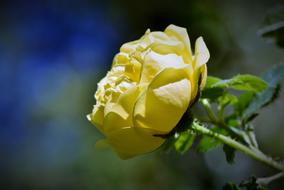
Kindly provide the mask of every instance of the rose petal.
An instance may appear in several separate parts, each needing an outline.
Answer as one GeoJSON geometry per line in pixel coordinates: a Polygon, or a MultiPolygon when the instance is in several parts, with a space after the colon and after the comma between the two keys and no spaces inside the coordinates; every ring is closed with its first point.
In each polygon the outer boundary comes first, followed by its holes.
{"type": "Polygon", "coordinates": [[[93,110],[91,114],[87,115],[88,120],[94,124],[103,134],[104,130],[103,127],[104,111],[104,107],[102,106],[95,105],[93,110]]]}
{"type": "Polygon", "coordinates": [[[158,148],[165,140],[159,137],[151,136],[147,131],[143,130],[138,130],[134,128],[130,127],[126,127],[124,128],[110,132],[107,136],[108,141],[114,149],[119,155],[122,159],[127,159],[136,155],[150,152],[158,148]]]}
{"type": "Polygon", "coordinates": [[[165,29],[165,33],[169,35],[170,36],[174,36],[183,42],[186,48],[187,56],[187,60],[188,58],[191,63],[192,58],[192,55],[190,42],[187,31],[185,28],[179,27],[174,25],[170,25],[165,29]]]}
{"type": "Polygon", "coordinates": [[[157,76],[155,78],[149,86],[145,93],[141,95],[135,105],[134,110],[134,117],[133,119],[134,127],[139,128],[146,128],[154,130],[156,134],[165,134],[170,132],[177,124],[186,110],[189,104],[190,98],[190,82],[187,77],[187,73],[186,69],[176,69],[170,68],[163,71],[157,76]]]}
{"type": "Polygon", "coordinates": [[[133,110],[133,107],[135,103],[136,99],[139,94],[139,91],[138,86],[132,86],[132,87],[128,89],[123,93],[120,96],[117,103],[122,106],[127,113],[131,115],[133,110]]]}
{"type": "Polygon", "coordinates": [[[195,52],[194,52],[195,54],[194,67],[197,68],[201,67],[203,64],[207,63],[207,62],[209,59],[210,55],[205,43],[204,42],[202,37],[200,37],[196,40],[195,45],[195,52]]]}
{"type": "Polygon", "coordinates": [[[140,83],[147,83],[151,81],[159,72],[166,68],[181,68],[190,67],[186,64],[184,64],[182,57],[175,54],[171,54],[163,55],[157,53],[153,51],[150,51],[145,57],[141,75],[140,83]]]}
{"type": "Polygon", "coordinates": [[[106,134],[114,130],[117,130],[122,128],[127,127],[131,125],[131,121],[132,120],[128,119],[129,115],[124,108],[120,105],[116,103],[107,103],[105,108],[104,115],[104,134],[106,134]]]}
{"type": "Polygon", "coordinates": [[[133,108],[136,101],[136,99],[139,94],[139,90],[137,86],[133,86],[130,88],[122,94],[121,94],[116,103],[107,103],[105,110],[105,112],[104,127],[106,132],[119,129],[124,127],[133,126],[132,122],[133,108]]]}
{"type": "Polygon", "coordinates": [[[201,81],[201,85],[200,86],[202,90],[204,88],[206,84],[207,74],[207,65],[205,64],[203,64],[200,69],[201,69],[201,78],[202,76],[201,81]]]}

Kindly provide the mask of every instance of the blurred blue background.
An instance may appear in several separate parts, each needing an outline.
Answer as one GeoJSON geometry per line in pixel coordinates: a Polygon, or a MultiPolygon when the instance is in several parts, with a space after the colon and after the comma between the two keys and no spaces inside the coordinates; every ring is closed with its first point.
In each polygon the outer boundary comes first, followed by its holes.
{"type": "MultiPolygon", "coordinates": [[[[225,182],[230,181],[238,182],[251,174],[260,175],[270,175],[272,171],[238,153],[235,165],[228,165],[220,148],[210,151],[204,155],[192,151],[182,157],[174,153],[167,154],[158,152],[125,161],[120,160],[112,151],[102,151],[95,149],[95,142],[103,136],[87,120],[85,115],[92,111],[92,106],[95,102],[93,95],[96,89],[96,85],[110,67],[114,54],[118,51],[121,44],[138,38],[149,28],[153,30],[163,30],[168,24],[174,24],[188,28],[192,43],[201,34],[210,49],[209,74],[224,77],[229,77],[238,73],[249,73],[259,75],[272,66],[284,60],[283,50],[279,49],[273,44],[268,44],[256,34],[268,8],[280,5],[281,0],[253,1],[193,1],[179,0],[149,1],[114,0],[94,1],[88,0],[74,1],[13,0],[0,2],[0,85],[0,189],[143,189],[220,189],[225,182]]],[[[272,155],[284,158],[283,115],[284,96],[282,91],[278,100],[271,107],[264,109],[255,123],[261,148],[272,155]]],[[[284,181],[278,181],[273,187],[277,189],[284,185],[284,181]]]]}

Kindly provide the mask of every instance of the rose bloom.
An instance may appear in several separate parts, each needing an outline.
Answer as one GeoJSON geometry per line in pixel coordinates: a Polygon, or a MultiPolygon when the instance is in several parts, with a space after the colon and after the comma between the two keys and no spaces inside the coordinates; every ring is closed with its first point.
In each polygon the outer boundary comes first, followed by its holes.
{"type": "Polygon", "coordinates": [[[93,109],[92,113],[88,115],[88,119],[104,134],[106,138],[104,142],[110,145],[118,154],[123,159],[150,152],[161,146],[166,140],[161,137],[172,131],[178,123],[183,115],[196,98],[198,91],[204,87],[207,74],[206,63],[209,58],[209,52],[201,36],[196,40],[194,54],[192,52],[189,38],[186,29],[173,25],[169,25],[164,32],[151,32],[148,29],[145,34],[138,40],[126,43],[120,48],[120,52],[115,56],[110,70],[104,78],[98,83],[98,87],[95,94],[96,104],[93,109]]]}

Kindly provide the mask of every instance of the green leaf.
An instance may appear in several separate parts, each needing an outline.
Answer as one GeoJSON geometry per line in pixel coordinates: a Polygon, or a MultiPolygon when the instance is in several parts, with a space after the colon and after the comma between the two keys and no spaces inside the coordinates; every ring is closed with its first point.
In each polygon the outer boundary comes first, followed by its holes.
{"type": "Polygon", "coordinates": [[[265,73],[262,77],[269,85],[269,86],[274,87],[276,87],[283,78],[284,76],[284,65],[282,62],[281,64],[277,64],[272,67],[269,71],[265,73]]]}
{"type": "Polygon", "coordinates": [[[227,94],[225,94],[222,96],[218,98],[218,103],[222,106],[224,107],[228,105],[232,105],[237,103],[238,101],[237,97],[231,94],[225,93],[227,94]]]}
{"type": "MultiPolygon", "coordinates": [[[[251,75],[238,75],[230,79],[222,80],[218,78],[214,77],[208,77],[206,86],[204,90],[202,91],[201,98],[205,99],[209,99],[212,102],[216,102],[221,105],[225,107],[225,106],[230,105],[237,104],[238,100],[237,97],[229,93],[226,89],[232,89],[244,91],[248,91],[253,95],[254,93],[262,91],[267,88],[267,86],[266,82],[259,78],[255,76],[251,75]]],[[[240,105],[240,109],[242,107],[241,103],[240,105]]]]}
{"type": "Polygon", "coordinates": [[[242,118],[246,120],[247,120],[252,117],[255,113],[256,112],[261,108],[273,102],[278,95],[279,93],[279,89],[281,88],[277,88],[269,87],[267,90],[261,93],[256,95],[252,100],[243,114],[242,118]]]}
{"type": "MultiPolygon", "coordinates": [[[[216,148],[219,144],[220,146],[221,142],[215,138],[210,136],[202,136],[202,137],[198,144],[196,148],[197,152],[203,153],[206,152],[211,149],[216,148]]],[[[218,127],[213,127],[211,130],[215,132],[216,133],[222,134],[225,135],[228,133],[223,129],[218,127]]]]}
{"type": "Polygon", "coordinates": [[[236,113],[232,113],[234,114],[229,115],[226,117],[225,118],[225,122],[228,126],[235,127],[239,126],[239,123],[236,113]]]}
{"type": "Polygon", "coordinates": [[[196,134],[189,130],[187,131],[183,131],[185,132],[180,133],[177,139],[174,144],[175,148],[176,151],[182,154],[184,154],[192,145],[196,136],[196,134]]]}
{"type": "Polygon", "coordinates": [[[214,102],[218,100],[217,99],[225,94],[225,93],[224,89],[220,88],[207,88],[209,89],[205,89],[202,91],[201,98],[205,99],[209,99],[209,100],[214,102]]]}
{"type": "Polygon", "coordinates": [[[270,9],[270,10],[267,15],[266,15],[262,24],[262,27],[258,30],[258,34],[268,39],[270,39],[270,41],[275,41],[278,46],[283,47],[284,47],[284,6],[277,6],[276,8],[270,9]]]}
{"type": "Polygon", "coordinates": [[[230,182],[226,183],[223,187],[222,190],[240,190],[237,185],[232,182],[230,182]]]}
{"type": "Polygon", "coordinates": [[[245,74],[247,75],[238,75],[230,79],[222,80],[212,85],[211,88],[229,88],[237,90],[246,91],[258,92],[262,91],[267,88],[267,83],[258,77],[251,75],[245,74]]]}
{"type": "Polygon", "coordinates": [[[206,81],[206,85],[201,94],[201,98],[208,99],[212,101],[216,101],[218,97],[222,96],[224,93],[225,92],[224,89],[220,88],[212,88],[212,84],[213,85],[221,80],[221,79],[216,77],[210,76],[208,76],[206,81]]]}
{"type": "Polygon", "coordinates": [[[263,78],[269,85],[269,87],[264,91],[255,95],[250,101],[250,102],[244,112],[242,117],[246,120],[251,117],[261,108],[268,105],[274,101],[277,97],[279,94],[280,90],[280,86],[279,84],[284,75],[284,64],[278,64],[280,65],[276,65],[263,76],[263,78]]]}
{"type": "Polygon", "coordinates": [[[234,108],[236,112],[239,116],[241,116],[248,106],[252,100],[254,98],[255,94],[251,92],[245,92],[247,93],[242,93],[239,97],[237,102],[234,106],[234,108]]]}
{"type": "Polygon", "coordinates": [[[221,142],[214,138],[209,136],[203,136],[200,141],[196,148],[197,152],[204,153],[211,149],[216,148],[219,144],[220,146],[221,142]]]}
{"type": "Polygon", "coordinates": [[[232,105],[238,102],[238,101],[237,97],[233,95],[228,93],[228,92],[221,88],[208,88],[203,91],[201,98],[210,100],[212,102],[216,102],[220,105],[224,107],[228,105],[232,105]]]}
{"type": "Polygon", "coordinates": [[[210,76],[208,76],[206,82],[206,84],[205,88],[212,88],[210,87],[221,80],[221,79],[216,77],[210,76]]]}
{"type": "Polygon", "coordinates": [[[234,163],[235,153],[235,149],[225,144],[223,146],[223,150],[225,154],[226,158],[226,160],[229,164],[233,164],[234,163]]]}

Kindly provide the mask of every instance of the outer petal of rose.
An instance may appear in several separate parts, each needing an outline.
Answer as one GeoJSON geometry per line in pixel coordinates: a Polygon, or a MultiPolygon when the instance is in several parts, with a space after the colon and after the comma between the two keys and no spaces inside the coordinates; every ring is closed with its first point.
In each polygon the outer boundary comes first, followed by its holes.
{"type": "Polygon", "coordinates": [[[191,103],[195,101],[195,97],[197,96],[198,91],[203,89],[205,87],[207,76],[207,68],[206,64],[204,64],[202,65],[194,71],[196,72],[191,73],[190,79],[191,81],[192,89],[191,87],[191,92],[192,98],[191,103]]]}
{"type": "Polygon", "coordinates": [[[112,66],[114,66],[118,64],[125,65],[129,64],[129,55],[126,53],[124,52],[120,52],[116,54],[113,60],[112,66]]]}
{"type": "Polygon", "coordinates": [[[197,68],[201,67],[203,64],[207,63],[207,62],[209,59],[210,55],[205,43],[204,42],[202,37],[200,37],[196,40],[195,45],[195,50],[194,55],[195,53],[194,59],[195,57],[194,63],[194,67],[197,68]]]}
{"type": "Polygon", "coordinates": [[[187,57],[191,63],[192,57],[192,55],[190,42],[187,31],[185,28],[179,27],[174,25],[170,25],[165,29],[165,33],[169,35],[170,36],[174,36],[183,42],[186,48],[188,57],[187,57]]]}
{"type": "Polygon", "coordinates": [[[103,127],[104,113],[104,107],[102,106],[95,106],[92,113],[88,115],[87,116],[88,120],[92,122],[103,134],[104,131],[103,127]]]}
{"type": "Polygon", "coordinates": [[[207,68],[206,64],[202,64],[200,68],[196,69],[196,71],[192,73],[190,78],[192,87],[191,90],[191,101],[190,106],[194,101],[195,103],[195,98],[197,95],[198,91],[203,89],[205,87],[207,75],[207,68]]]}
{"type": "Polygon", "coordinates": [[[164,54],[175,53],[180,55],[184,48],[185,47],[183,42],[175,38],[172,38],[170,37],[166,34],[162,32],[153,32],[146,36],[145,35],[145,40],[149,41],[149,44],[148,48],[150,48],[152,50],[158,52],[156,53],[164,54]]]}
{"type": "Polygon", "coordinates": [[[120,49],[121,52],[130,53],[131,53],[138,49],[143,49],[147,47],[147,46],[152,42],[148,40],[144,37],[148,37],[147,36],[150,32],[149,28],[145,33],[140,39],[130,42],[123,44],[120,49]]]}
{"type": "Polygon", "coordinates": [[[169,41],[157,42],[152,43],[148,48],[151,49],[151,50],[163,55],[172,54],[178,55],[179,56],[183,59],[184,63],[189,64],[191,67],[191,59],[187,58],[189,57],[184,45],[181,41],[176,40],[172,40],[172,42],[169,41]]]}
{"type": "Polygon", "coordinates": [[[120,129],[131,125],[131,123],[129,119],[128,120],[129,115],[124,108],[120,105],[116,103],[112,103],[110,102],[106,104],[106,105],[104,113],[104,120],[103,124],[104,128],[104,134],[106,135],[111,132],[111,131],[120,129]]]}
{"type": "Polygon", "coordinates": [[[147,47],[154,51],[161,54],[172,54],[172,53],[183,56],[184,54],[184,46],[180,41],[174,40],[169,41],[169,40],[167,41],[156,41],[154,42],[150,45],[147,47]]]}
{"type": "Polygon", "coordinates": [[[155,32],[152,32],[147,35],[146,35],[144,39],[150,40],[148,41],[151,43],[152,43],[156,41],[162,42],[164,41],[168,41],[172,40],[168,37],[168,35],[163,32],[157,31],[153,31],[155,32]]]}
{"type": "MultiPolygon", "coordinates": [[[[203,80],[203,76],[202,71],[204,68],[204,66],[200,66],[202,67],[195,69],[195,71],[191,73],[190,79],[192,87],[191,90],[191,99],[190,106],[194,101],[195,103],[195,99],[199,91],[201,85],[198,84],[202,84],[203,80]],[[202,81],[199,81],[200,80],[202,81]]],[[[205,63],[204,65],[206,66],[205,63]]]]}
{"type": "Polygon", "coordinates": [[[157,53],[153,51],[151,51],[145,55],[143,67],[141,71],[142,72],[141,75],[140,83],[147,83],[151,81],[159,72],[166,68],[184,68],[189,66],[186,64],[184,64],[182,57],[175,54],[171,54],[163,55],[157,53]]]}
{"type": "Polygon", "coordinates": [[[205,64],[203,64],[200,69],[201,69],[201,75],[202,79],[201,77],[201,83],[200,88],[203,89],[204,88],[206,84],[207,74],[207,65],[205,64]]]}
{"type": "Polygon", "coordinates": [[[165,140],[159,137],[152,136],[152,135],[147,132],[147,130],[138,130],[132,127],[126,127],[121,129],[113,131],[107,135],[107,139],[109,143],[119,155],[122,159],[125,159],[130,158],[136,155],[147,153],[152,151],[156,149],[160,146],[162,145],[165,140]]]}
{"type": "Polygon", "coordinates": [[[192,84],[192,101],[194,101],[194,98],[197,94],[200,87],[201,89],[205,86],[206,80],[207,70],[206,63],[210,57],[209,52],[204,42],[202,37],[200,37],[196,40],[195,47],[195,54],[194,58],[193,65],[194,72],[191,73],[191,77],[190,77],[192,84]],[[199,88],[198,84],[200,79],[199,78],[201,74],[201,83],[199,88]]]}
{"type": "Polygon", "coordinates": [[[139,128],[143,128],[150,129],[154,130],[156,134],[165,134],[170,132],[177,124],[186,110],[190,102],[191,90],[190,82],[187,77],[187,69],[181,69],[167,68],[158,75],[155,78],[143,94],[138,99],[134,108],[134,117],[133,119],[134,127],[139,128]]]}
{"type": "Polygon", "coordinates": [[[127,113],[131,115],[133,110],[134,105],[136,101],[136,99],[139,94],[139,90],[138,86],[132,86],[123,93],[120,96],[117,103],[122,106],[127,113]]]}
{"type": "Polygon", "coordinates": [[[136,41],[129,42],[122,45],[120,49],[120,52],[129,53],[130,53],[136,50],[137,47],[139,46],[140,40],[134,40],[136,41]]]}
{"type": "Polygon", "coordinates": [[[131,87],[126,91],[122,94],[120,96],[117,101],[117,102],[113,103],[109,103],[106,105],[105,112],[105,116],[104,123],[105,133],[108,133],[114,130],[117,130],[128,126],[132,126],[132,114],[134,105],[136,101],[136,99],[139,93],[139,90],[137,86],[132,86],[134,87],[131,87]]]}

